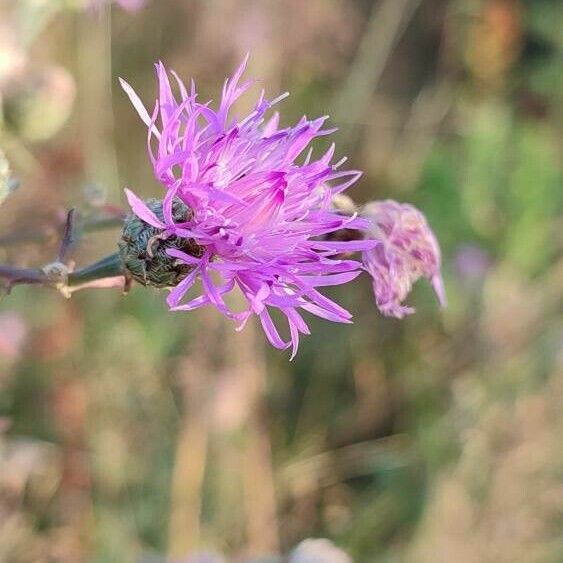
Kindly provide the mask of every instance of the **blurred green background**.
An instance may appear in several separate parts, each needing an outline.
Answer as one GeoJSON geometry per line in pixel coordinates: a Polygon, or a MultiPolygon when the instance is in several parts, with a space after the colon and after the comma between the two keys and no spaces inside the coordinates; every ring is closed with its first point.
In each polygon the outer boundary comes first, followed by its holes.
{"type": "MultiPolygon", "coordinates": [[[[549,0],[153,0],[135,14],[114,7],[92,11],[75,0],[0,0],[0,145],[22,185],[0,208],[0,262],[35,267],[54,256],[65,210],[72,206],[93,217],[105,203],[124,206],[124,185],[148,197],[160,193],[146,156],[145,129],[118,85],[117,76],[126,77],[150,107],[156,94],[152,64],[160,58],[185,78],[196,77],[202,99],[217,98],[224,79],[250,50],[249,75],[261,78],[270,96],[289,89],[292,95],[282,106],[282,122],[330,113],[339,152],[366,174],[349,193],[358,202],[387,198],[415,203],[427,216],[442,246],[449,307],[440,312],[429,287],[421,281],[409,299],[418,313],[402,322],[379,316],[366,278],[332,293],[355,314],[354,326],[339,326],[315,318],[295,360],[269,347],[255,325],[238,334],[214,309],[185,314],[167,312],[164,294],[136,286],[126,298],[117,290],[81,292],[68,301],[52,291],[20,287],[0,301],[0,563],[112,563],[181,561],[207,550],[244,562],[288,551],[306,537],[328,537],[358,562],[407,563],[563,563],[563,171],[563,1],[549,0]]],[[[116,229],[84,235],[71,256],[81,266],[114,250],[116,229]]]]}

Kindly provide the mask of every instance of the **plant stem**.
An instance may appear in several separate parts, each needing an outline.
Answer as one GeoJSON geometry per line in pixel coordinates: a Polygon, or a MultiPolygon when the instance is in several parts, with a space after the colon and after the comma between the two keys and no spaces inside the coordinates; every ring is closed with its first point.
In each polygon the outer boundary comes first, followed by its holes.
{"type": "Polygon", "coordinates": [[[44,284],[48,281],[45,275],[41,270],[33,269],[17,268],[0,264],[0,278],[5,278],[9,283],[9,285],[24,284],[44,284]]]}
{"type": "Polygon", "coordinates": [[[84,284],[92,281],[124,275],[123,264],[121,259],[118,253],[114,253],[89,266],[68,274],[68,286],[71,287],[84,284]]]}
{"type": "MultiPolygon", "coordinates": [[[[89,266],[73,272],[69,272],[65,286],[69,288],[74,288],[88,284],[100,280],[105,280],[124,276],[123,265],[118,253],[114,253],[89,266]]],[[[61,289],[60,284],[48,277],[44,269],[20,268],[0,264],[0,279],[4,279],[8,289],[16,285],[39,285],[61,289]]]]}

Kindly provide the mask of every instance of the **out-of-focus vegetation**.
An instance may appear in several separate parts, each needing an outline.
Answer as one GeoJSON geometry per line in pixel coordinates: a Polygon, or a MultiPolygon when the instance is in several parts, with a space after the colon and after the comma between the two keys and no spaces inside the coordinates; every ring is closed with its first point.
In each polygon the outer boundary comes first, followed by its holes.
{"type": "MultiPolygon", "coordinates": [[[[117,86],[117,76],[125,76],[149,102],[154,98],[153,62],[160,58],[185,77],[196,76],[204,97],[216,98],[223,80],[247,50],[251,51],[250,74],[262,78],[270,94],[290,89],[292,97],[283,104],[285,119],[330,113],[338,128],[339,150],[366,174],[351,192],[360,202],[389,197],[414,203],[426,213],[442,245],[450,307],[439,312],[428,287],[420,286],[410,299],[419,311],[403,322],[381,318],[374,305],[369,280],[361,278],[337,297],[356,314],[353,327],[312,320],[312,336],[304,340],[296,360],[266,347],[262,334],[252,325],[239,335],[212,310],[188,314],[168,313],[163,294],[137,287],[126,298],[114,290],[77,294],[70,302],[47,290],[19,288],[0,302],[0,562],[128,562],[203,561],[203,551],[246,560],[287,552],[307,537],[328,537],[359,562],[410,563],[554,563],[563,561],[563,230],[563,2],[549,0],[154,0],[137,13],[84,10],[78,3],[49,0],[2,0],[0,7],[0,145],[22,185],[0,208],[0,261],[30,266],[53,254],[66,207],[77,206],[86,214],[106,201],[123,205],[122,187],[129,185],[148,196],[159,192],[145,155],[145,129],[117,86]]],[[[117,233],[110,231],[84,236],[73,254],[82,265],[112,251],[117,233]]]]}

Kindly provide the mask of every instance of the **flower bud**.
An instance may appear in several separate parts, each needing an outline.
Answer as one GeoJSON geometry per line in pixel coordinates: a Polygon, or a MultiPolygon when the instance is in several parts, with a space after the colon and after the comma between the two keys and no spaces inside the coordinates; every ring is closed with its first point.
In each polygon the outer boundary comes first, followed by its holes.
{"type": "MultiPolygon", "coordinates": [[[[136,281],[145,286],[160,287],[173,287],[177,285],[193,270],[193,266],[179,261],[168,254],[168,250],[173,249],[179,250],[197,258],[202,256],[204,251],[203,247],[199,246],[191,239],[177,236],[164,230],[150,225],[134,214],[130,214],[125,221],[121,239],[118,244],[120,256],[127,274],[136,281]]],[[[189,221],[192,216],[192,210],[178,199],[174,199],[172,213],[175,222],[183,223],[189,221]]],[[[154,199],[150,199],[145,202],[147,207],[163,222],[163,201],[154,199]]]]}

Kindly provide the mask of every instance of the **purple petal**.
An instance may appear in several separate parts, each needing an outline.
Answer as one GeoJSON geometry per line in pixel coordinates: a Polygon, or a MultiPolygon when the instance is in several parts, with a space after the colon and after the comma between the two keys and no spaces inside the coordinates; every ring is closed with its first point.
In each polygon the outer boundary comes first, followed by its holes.
{"type": "Polygon", "coordinates": [[[286,342],[281,338],[267,310],[265,308],[259,316],[262,326],[267,337],[271,344],[275,347],[279,349],[285,349],[290,345],[286,342]]]}
{"type": "Polygon", "coordinates": [[[119,78],[120,85],[127,95],[144,123],[150,127],[156,137],[158,138],[160,137],[160,133],[152,123],[151,117],[149,116],[148,112],[140,99],[136,93],[130,85],[123,79],[119,78]]]}
{"type": "Polygon", "coordinates": [[[125,193],[129,204],[134,213],[141,219],[150,225],[157,228],[162,229],[166,228],[165,224],[157,218],[155,214],[151,211],[143,201],[131,191],[125,187],[125,193]]]}
{"type": "Polygon", "coordinates": [[[187,293],[194,283],[199,275],[200,269],[196,268],[183,280],[175,287],[171,290],[167,298],[167,302],[170,308],[175,308],[183,297],[187,293]]]}

